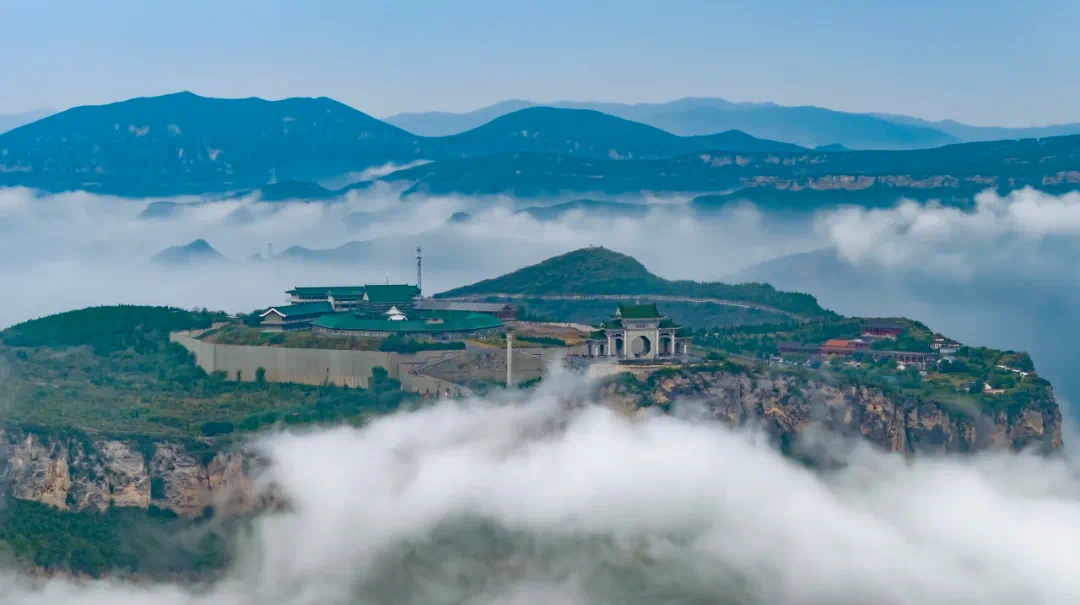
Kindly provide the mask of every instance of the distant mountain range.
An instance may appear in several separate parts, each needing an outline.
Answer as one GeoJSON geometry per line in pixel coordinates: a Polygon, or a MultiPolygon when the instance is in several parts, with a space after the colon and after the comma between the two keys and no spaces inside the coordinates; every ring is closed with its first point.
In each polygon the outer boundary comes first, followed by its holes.
{"type": "Polygon", "coordinates": [[[899,124],[923,126],[939,130],[962,141],[974,142],[1013,139],[1054,137],[1080,134],[1080,123],[1070,123],[1051,125],[1043,127],[1013,127],[975,126],[961,123],[953,120],[931,121],[903,115],[880,114],[870,114],[899,124]]]}
{"type": "Polygon", "coordinates": [[[391,163],[403,164],[415,161],[468,158],[508,152],[544,153],[594,159],[657,159],[704,150],[790,151],[800,149],[792,144],[764,141],[735,131],[705,136],[681,137],[649,126],[589,110],[530,108],[506,115],[468,132],[441,138],[420,137],[327,98],[297,98],[278,101],[205,98],[187,92],[96,106],[77,107],[0,134],[0,185],[25,185],[50,190],[79,188],[129,195],[163,195],[246,189],[284,181],[316,181],[391,163]]]}
{"type": "MultiPolygon", "coordinates": [[[[816,147],[838,144],[850,149],[873,149],[884,150],[928,148],[952,143],[1070,135],[1080,133],[1080,123],[1027,128],[980,127],[949,120],[934,122],[904,115],[842,112],[813,106],[782,106],[770,103],[735,103],[716,98],[685,98],[670,102],[630,104],[557,101],[546,106],[561,108],[590,109],[657,127],[679,135],[692,136],[734,129],[762,138],[788,142],[807,147],[816,147]]],[[[527,100],[508,100],[470,112],[460,113],[436,112],[395,114],[384,119],[389,123],[422,136],[444,136],[464,132],[508,113],[539,105],[527,100]]]]}
{"type": "Polygon", "coordinates": [[[107,105],[77,107],[0,134],[0,184],[23,184],[47,189],[84,188],[134,195],[168,194],[251,187],[284,180],[311,180],[389,162],[405,163],[418,157],[417,137],[328,98],[267,101],[260,99],[210,99],[185,92],[157,97],[135,99],[107,105]]]}
{"type": "Polygon", "coordinates": [[[257,195],[262,201],[329,200],[372,185],[376,167],[412,165],[378,178],[405,184],[405,194],[507,194],[568,199],[653,192],[704,195],[704,208],[740,198],[810,208],[822,200],[869,204],[891,203],[902,194],[969,202],[975,192],[990,187],[1010,189],[1031,185],[1052,191],[1080,186],[1080,136],[969,143],[906,151],[853,151],[851,139],[835,136],[841,125],[866,138],[879,132],[914,145],[936,144],[945,139],[928,139],[921,124],[900,124],[896,118],[757,104],[735,104],[713,99],[686,99],[668,104],[596,105],[597,109],[526,107],[498,117],[463,133],[438,137],[421,137],[327,98],[298,98],[279,101],[204,98],[187,92],[64,111],[0,135],[0,185],[23,185],[52,191],[76,189],[141,197],[215,193],[221,200],[257,195]],[[808,123],[833,125],[819,150],[752,136],[738,130],[683,136],[602,110],[638,117],[701,114],[747,115],[758,121],[766,110],[781,112],[774,125],[796,116],[808,123]],[[336,190],[315,182],[366,172],[367,179],[336,190]]]}
{"type": "Polygon", "coordinates": [[[767,199],[776,204],[812,205],[825,200],[846,200],[851,203],[891,203],[900,196],[970,200],[974,194],[991,186],[1006,190],[1032,186],[1053,192],[1080,187],[1080,136],[960,144],[925,150],[829,152],[825,151],[696,153],[660,160],[633,162],[579,159],[551,154],[514,153],[436,162],[393,173],[384,179],[411,182],[406,194],[448,194],[479,195],[510,194],[521,197],[570,195],[716,192],[731,199],[767,199]]]}

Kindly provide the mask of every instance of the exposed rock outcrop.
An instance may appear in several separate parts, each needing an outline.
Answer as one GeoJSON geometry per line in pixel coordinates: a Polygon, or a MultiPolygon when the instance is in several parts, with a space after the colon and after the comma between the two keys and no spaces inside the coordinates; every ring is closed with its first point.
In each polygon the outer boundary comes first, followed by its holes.
{"type": "Polygon", "coordinates": [[[764,371],[743,373],[718,369],[662,372],[645,381],[636,382],[616,380],[602,388],[601,399],[621,411],[631,412],[643,405],[663,405],[678,400],[701,402],[713,417],[732,425],[758,423],[782,441],[788,441],[816,426],[843,434],[860,436],[889,451],[911,453],[972,452],[985,449],[1033,447],[1043,451],[1051,451],[1061,447],[1061,415],[1050,387],[1044,391],[1044,397],[1019,407],[989,412],[928,400],[890,396],[877,389],[864,386],[836,386],[803,377],[764,371]]]}
{"type": "Polygon", "coordinates": [[[67,432],[48,433],[32,432],[10,427],[0,427],[0,484],[12,497],[36,501],[64,510],[106,509],[110,506],[147,508],[152,506],[173,511],[182,516],[196,516],[208,506],[232,512],[251,510],[259,504],[246,469],[251,462],[244,453],[216,451],[208,448],[196,451],[180,442],[150,442],[119,439],[91,439],[82,434],[67,432]]]}

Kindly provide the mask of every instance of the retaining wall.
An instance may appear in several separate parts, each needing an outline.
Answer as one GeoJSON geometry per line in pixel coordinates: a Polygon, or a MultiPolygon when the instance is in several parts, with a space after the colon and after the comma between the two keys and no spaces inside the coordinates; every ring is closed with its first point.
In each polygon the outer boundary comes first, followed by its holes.
{"type": "MultiPolygon", "coordinates": [[[[504,349],[485,348],[466,351],[426,351],[410,354],[364,351],[215,344],[197,339],[203,331],[170,333],[170,341],[180,344],[195,355],[197,365],[208,373],[224,372],[229,380],[255,381],[258,368],[264,368],[266,381],[318,385],[326,383],[355,388],[367,388],[374,367],[385,368],[390,377],[399,380],[404,390],[421,393],[437,393],[468,394],[472,391],[460,384],[472,380],[505,381],[506,353],[504,349]]],[[[566,348],[548,348],[544,349],[514,350],[513,379],[517,383],[543,376],[547,365],[566,357],[566,348]]]]}
{"type": "MultiPolygon", "coordinates": [[[[254,381],[258,368],[264,368],[266,380],[272,382],[288,382],[313,385],[328,383],[343,386],[366,388],[373,369],[378,366],[386,369],[389,376],[409,383],[423,385],[419,392],[441,390],[445,392],[447,385],[440,382],[421,381],[401,368],[417,365],[421,366],[460,354],[460,351],[424,351],[413,354],[403,354],[374,351],[361,351],[215,344],[196,339],[198,332],[179,332],[170,334],[170,341],[180,344],[195,355],[197,365],[208,373],[223,372],[232,380],[254,381]]],[[[455,389],[461,389],[456,385],[451,385],[455,389]]]]}

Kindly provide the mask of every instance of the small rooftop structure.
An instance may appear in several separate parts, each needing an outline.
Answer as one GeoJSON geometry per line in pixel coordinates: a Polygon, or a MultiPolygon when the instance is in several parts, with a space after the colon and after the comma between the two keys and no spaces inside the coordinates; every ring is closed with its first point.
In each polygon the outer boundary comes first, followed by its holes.
{"type": "Polygon", "coordinates": [[[391,306],[389,310],[384,313],[389,321],[403,321],[407,320],[406,315],[402,312],[395,306],[391,306]]]}

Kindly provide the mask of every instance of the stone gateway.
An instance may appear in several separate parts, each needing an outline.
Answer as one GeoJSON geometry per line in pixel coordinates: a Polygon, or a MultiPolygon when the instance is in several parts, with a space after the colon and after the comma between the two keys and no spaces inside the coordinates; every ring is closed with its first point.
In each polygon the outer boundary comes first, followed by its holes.
{"type": "Polygon", "coordinates": [[[677,325],[666,316],[660,314],[654,302],[653,304],[620,305],[613,316],[590,334],[587,344],[587,356],[595,358],[612,358],[622,361],[644,361],[670,359],[687,354],[691,333],[689,329],[677,325]]]}

